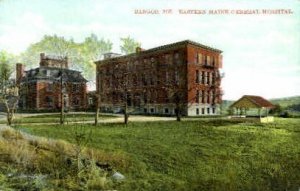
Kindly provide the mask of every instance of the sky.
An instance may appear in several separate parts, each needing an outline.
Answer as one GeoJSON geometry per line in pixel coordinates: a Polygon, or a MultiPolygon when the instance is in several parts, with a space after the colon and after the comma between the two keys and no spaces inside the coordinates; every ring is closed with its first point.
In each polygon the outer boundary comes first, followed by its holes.
{"type": "Polygon", "coordinates": [[[223,51],[223,69],[225,76],[222,81],[222,87],[224,91],[224,99],[237,99],[243,95],[258,95],[268,98],[275,98],[300,95],[300,0],[254,0],[250,1],[242,0],[165,0],[158,1],[152,0],[113,0],[109,1],[99,0],[0,0],[0,49],[16,54],[22,53],[31,43],[38,42],[43,36],[56,34],[80,42],[92,33],[101,38],[110,39],[113,43],[113,52],[120,52],[120,38],[129,35],[141,43],[143,48],[147,49],[166,44],[188,39],[219,49],[223,51]],[[179,9],[194,9],[207,11],[212,10],[259,10],[266,9],[270,10],[285,9],[290,9],[292,14],[201,14],[178,14],[179,9]],[[173,14],[135,14],[136,9],[141,10],[156,10],[171,9],[173,14]]]}

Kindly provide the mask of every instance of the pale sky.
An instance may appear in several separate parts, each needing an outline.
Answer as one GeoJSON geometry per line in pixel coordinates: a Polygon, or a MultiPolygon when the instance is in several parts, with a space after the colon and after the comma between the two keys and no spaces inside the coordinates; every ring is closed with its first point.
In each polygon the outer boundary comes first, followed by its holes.
{"type": "Polygon", "coordinates": [[[300,95],[300,0],[254,0],[250,1],[242,0],[231,1],[227,0],[163,0],[159,1],[151,0],[133,0],[129,1],[119,0],[108,1],[100,0],[0,0],[0,49],[17,54],[23,51],[32,43],[38,42],[43,36],[56,34],[68,38],[72,37],[78,43],[93,32],[100,38],[110,39],[113,43],[113,52],[119,52],[119,39],[129,35],[142,43],[142,47],[146,49],[182,40],[188,39],[223,50],[223,69],[225,73],[225,77],[222,82],[222,87],[225,92],[224,99],[236,99],[246,94],[259,95],[270,98],[300,95]],[[293,14],[267,15],[182,15],[178,14],[178,9],[200,9],[204,10],[217,9],[260,9],[291,9],[293,14]],[[174,14],[166,15],[140,15],[134,14],[134,9],[172,9],[174,14]]]}

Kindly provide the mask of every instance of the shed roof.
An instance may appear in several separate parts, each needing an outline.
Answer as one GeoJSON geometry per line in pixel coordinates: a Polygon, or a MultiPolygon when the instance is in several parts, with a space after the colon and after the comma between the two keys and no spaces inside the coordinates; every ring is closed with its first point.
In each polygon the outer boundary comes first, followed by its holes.
{"type": "Polygon", "coordinates": [[[231,108],[235,107],[236,108],[273,108],[275,107],[272,103],[260,96],[250,95],[244,95],[244,96],[232,104],[230,107],[231,108]]]}

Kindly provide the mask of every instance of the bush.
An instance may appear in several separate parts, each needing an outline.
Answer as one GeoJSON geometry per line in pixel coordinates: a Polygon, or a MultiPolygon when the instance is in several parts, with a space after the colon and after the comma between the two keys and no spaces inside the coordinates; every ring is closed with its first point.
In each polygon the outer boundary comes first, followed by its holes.
{"type": "Polygon", "coordinates": [[[291,114],[287,111],[282,112],[280,113],[280,117],[286,118],[290,118],[291,116],[291,114]]]}

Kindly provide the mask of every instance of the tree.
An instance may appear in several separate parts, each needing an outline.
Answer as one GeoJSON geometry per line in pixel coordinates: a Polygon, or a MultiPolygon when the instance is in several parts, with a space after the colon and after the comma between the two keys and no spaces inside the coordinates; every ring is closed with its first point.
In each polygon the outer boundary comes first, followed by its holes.
{"type": "Polygon", "coordinates": [[[27,48],[25,52],[21,53],[20,60],[27,65],[27,66],[32,67],[38,64],[39,62],[39,56],[42,52],[47,54],[54,55],[58,57],[63,58],[67,56],[71,59],[75,59],[77,57],[78,51],[76,48],[77,46],[73,39],[68,40],[63,37],[62,37],[55,35],[51,36],[49,35],[45,35],[42,39],[41,41],[32,44],[27,48]]]}
{"type": "Polygon", "coordinates": [[[100,95],[96,93],[95,97],[96,105],[95,120],[94,126],[95,125],[96,127],[98,124],[99,118],[100,108],[100,104],[101,100],[100,95]]]}
{"type": "MultiPolygon", "coordinates": [[[[104,40],[103,38],[99,40],[97,36],[95,34],[91,34],[89,37],[85,38],[85,40],[80,46],[80,51],[82,56],[85,69],[84,70],[87,74],[92,76],[93,80],[95,77],[95,64],[94,62],[99,59],[100,59],[103,54],[108,52],[111,51],[112,47],[112,43],[108,40],[104,40]]],[[[101,100],[100,95],[96,93],[95,98],[96,103],[95,122],[94,124],[97,125],[98,123],[100,108],[100,104],[101,100]]]]}
{"type": "Polygon", "coordinates": [[[141,47],[141,43],[140,43],[136,41],[132,38],[129,36],[127,37],[119,39],[121,40],[121,44],[120,48],[122,53],[127,54],[133,53],[135,52],[137,47],[141,47]]]}
{"type": "Polygon", "coordinates": [[[0,102],[4,104],[6,110],[7,118],[7,124],[10,126],[12,124],[19,97],[18,94],[18,88],[15,82],[15,81],[10,78],[13,71],[11,67],[9,58],[9,54],[1,50],[0,55],[0,87],[1,85],[0,92],[0,102]]]}
{"type": "Polygon", "coordinates": [[[164,86],[165,90],[167,91],[167,95],[169,102],[174,104],[175,108],[176,121],[180,122],[184,111],[188,106],[188,104],[186,96],[187,95],[185,86],[184,81],[182,78],[183,75],[181,75],[176,71],[173,79],[171,79],[169,83],[167,82],[164,86]]]}
{"type": "Polygon", "coordinates": [[[275,108],[273,108],[268,112],[271,114],[275,114],[280,115],[281,114],[283,110],[281,106],[279,104],[275,104],[274,107],[275,108]]]}
{"type": "Polygon", "coordinates": [[[79,44],[79,50],[81,55],[82,61],[80,62],[84,63],[82,68],[86,77],[91,80],[95,80],[95,66],[94,62],[100,59],[103,54],[111,51],[112,47],[112,43],[110,40],[106,40],[102,38],[100,40],[95,34],[91,34],[89,37],[85,38],[84,42],[79,44]]]}
{"type": "MultiPolygon", "coordinates": [[[[112,77],[112,81],[116,82],[117,83],[113,83],[113,95],[112,97],[113,101],[113,105],[118,105],[118,103],[121,109],[122,107],[122,111],[124,115],[124,124],[128,125],[129,113],[129,108],[131,105],[131,99],[129,89],[130,77],[129,79],[130,74],[128,70],[129,67],[126,64],[125,68],[123,65],[123,73],[121,74],[114,72],[113,71],[112,77]]],[[[122,67],[117,65],[116,65],[115,67],[122,67]]]]}
{"type": "Polygon", "coordinates": [[[111,51],[112,47],[112,43],[108,40],[104,40],[103,38],[99,39],[94,33],[89,36],[82,42],[75,42],[72,38],[68,39],[62,36],[52,35],[46,35],[38,42],[32,44],[27,48],[25,52],[21,53],[19,58],[19,62],[25,63],[27,67],[32,67],[36,66],[39,62],[39,56],[41,52],[50,55],[55,55],[61,58],[68,57],[72,64],[71,67],[73,69],[83,71],[84,76],[89,80],[94,80],[95,76],[95,68],[94,61],[100,58],[101,54],[111,51]]]}

